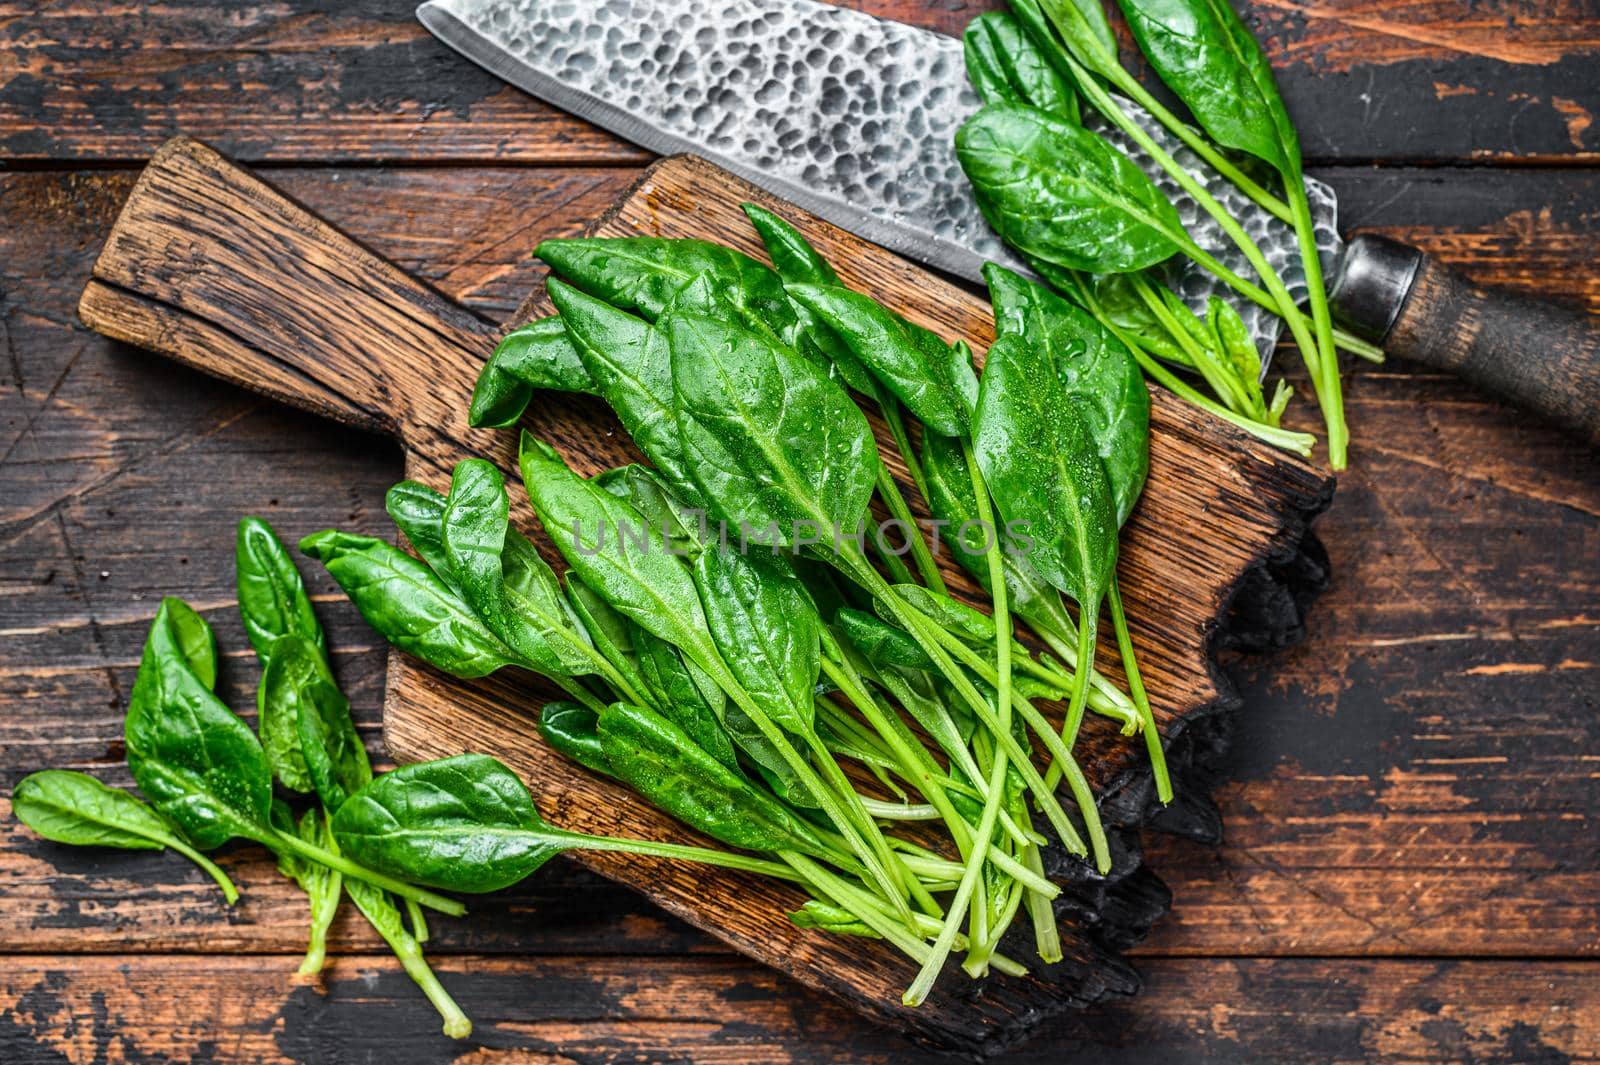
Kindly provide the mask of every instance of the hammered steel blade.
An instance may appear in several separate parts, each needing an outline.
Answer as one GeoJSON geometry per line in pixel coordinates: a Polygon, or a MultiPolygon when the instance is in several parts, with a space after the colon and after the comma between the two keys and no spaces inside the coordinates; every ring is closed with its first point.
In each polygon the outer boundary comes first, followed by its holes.
{"type": "MultiPolygon", "coordinates": [[[[980,105],[966,79],[961,42],[949,36],[808,0],[429,0],[417,16],[442,41],[515,86],[652,151],[696,153],[873,242],[973,281],[988,259],[1025,269],[985,224],[954,152],[954,132],[980,105]]],[[[1146,131],[1195,173],[1254,238],[1298,299],[1306,287],[1293,232],[1210,170],[1150,119],[1146,131]]],[[[1252,275],[1248,264],[1211,218],[1121,134],[1091,114],[1085,124],[1102,131],[1154,178],[1173,201],[1195,241],[1242,276],[1252,275]]],[[[1279,318],[1235,297],[1198,267],[1186,263],[1168,282],[1201,314],[1210,295],[1226,295],[1246,320],[1266,366],[1278,336],[1279,318]]],[[[1308,181],[1325,269],[1331,271],[1339,251],[1333,194],[1318,182],[1308,181]]]]}

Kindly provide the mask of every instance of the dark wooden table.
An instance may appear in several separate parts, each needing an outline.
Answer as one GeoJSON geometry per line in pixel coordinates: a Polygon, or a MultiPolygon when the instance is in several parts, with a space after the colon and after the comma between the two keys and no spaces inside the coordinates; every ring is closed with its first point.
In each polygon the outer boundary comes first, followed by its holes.
{"type": "MultiPolygon", "coordinates": [[[[1246,699],[1218,792],[1227,834],[1219,848],[1152,833],[1147,857],[1174,892],[1174,912],[1135,953],[1144,993],[1054,1025],[1016,1060],[1150,1061],[1600,1061],[1600,467],[1594,455],[1451,380],[1394,364],[1348,376],[1353,462],[1320,529],[1336,574],[1300,646],[1280,655],[1229,662],[1246,699]]],[[[491,314],[507,314],[540,278],[527,253],[540,237],[575,232],[633,179],[647,155],[507,88],[445,51],[393,0],[126,3],[0,0],[0,718],[0,795],[31,769],[73,766],[125,785],[120,721],[145,629],[161,594],[184,594],[215,624],[226,653],[222,686],[234,706],[249,706],[255,672],[233,607],[231,530],[242,513],[263,513],[290,538],[333,524],[386,534],[381,494],[400,472],[390,445],[298,414],[86,332],[73,312],[93,259],[145,156],[179,131],[210,140],[449,294],[491,314]]],[[[445,1041],[433,1013],[364,926],[342,922],[324,983],[296,985],[304,902],[254,848],[221,853],[246,898],[232,910],[180,859],[59,848],[20,829],[0,802],[0,1062],[248,1061],[849,1060],[911,1057],[912,1047],[663,917],[631,894],[559,863],[457,922],[439,921],[430,954],[478,1028],[470,1046],[445,1041]]],[[[1246,6],[1265,37],[1317,174],[1338,188],[1346,227],[1374,227],[1439,253],[1483,281],[1600,307],[1600,10],[1592,0],[1255,3],[1246,6]]],[[[328,580],[314,581],[341,675],[376,752],[383,652],[328,580]]],[[[986,3],[867,0],[858,6],[954,32],[986,3]]]]}

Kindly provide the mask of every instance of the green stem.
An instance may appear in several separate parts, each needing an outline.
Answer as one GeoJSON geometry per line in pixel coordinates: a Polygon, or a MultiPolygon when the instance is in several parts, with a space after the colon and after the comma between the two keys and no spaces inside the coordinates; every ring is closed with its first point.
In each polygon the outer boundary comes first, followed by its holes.
{"type": "Polygon", "coordinates": [[[416,939],[402,929],[391,931],[384,922],[368,920],[384,938],[408,975],[422,991],[441,1017],[443,1034],[453,1039],[466,1039],[472,1031],[472,1023],[443,986],[427,962],[416,939]]]}
{"type": "Polygon", "coordinates": [[[589,835],[549,829],[550,836],[557,837],[571,849],[636,854],[695,862],[708,865],[738,870],[786,880],[798,879],[791,869],[779,863],[721,850],[647,840],[589,835]]]}
{"type": "Polygon", "coordinates": [[[205,855],[174,836],[160,840],[174,850],[188,858],[210,876],[222,892],[228,905],[236,904],[239,897],[238,889],[222,869],[205,855]]]}
{"type": "Polygon", "coordinates": [[[1078,643],[1078,655],[1080,666],[1069,704],[1063,730],[1063,738],[1069,749],[1075,742],[1081,725],[1086,703],[1087,687],[1084,679],[1088,673],[1084,666],[1091,668],[1095,658],[1098,605],[1080,604],[1078,643]]]}
{"type": "Polygon", "coordinates": [[[904,524],[910,550],[919,575],[928,587],[942,594],[947,592],[942,577],[907,503],[887,467],[880,459],[877,465],[877,478],[878,490],[893,518],[904,524]]]}
{"type": "Polygon", "coordinates": [[[430,937],[429,927],[422,907],[412,899],[403,899],[402,902],[411,924],[412,934],[419,943],[426,943],[430,937]]]}
{"type": "Polygon", "coordinates": [[[1260,403],[1252,403],[1247,390],[1243,388],[1233,372],[1218,362],[1211,352],[1197,342],[1181,322],[1177,320],[1164,300],[1152,290],[1151,282],[1147,276],[1140,274],[1132,277],[1135,291],[1150,312],[1173,337],[1189,357],[1193,367],[1204,379],[1218,397],[1231,408],[1248,417],[1260,418],[1264,413],[1260,403]]]}
{"type": "MultiPolygon", "coordinates": [[[[1059,962],[1063,956],[1060,935],[1053,908],[1049,901],[1035,894],[1031,894],[1024,900],[1034,925],[1037,951],[1041,959],[1048,964],[1059,962]]],[[[1038,846],[1028,846],[1023,849],[1022,860],[1031,871],[1042,876],[1043,872],[1042,858],[1038,846]]]]}
{"type": "Polygon", "coordinates": [[[1173,797],[1173,790],[1162,742],[1137,664],[1117,579],[1113,577],[1108,594],[1110,612],[1131,694],[1141,716],[1146,746],[1151,762],[1159,799],[1163,804],[1170,803],[1173,797]]]}
{"type": "Polygon", "coordinates": [[[351,877],[451,916],[463,916],[467,909],[460,902],[363,867],[341,856],[269,827],[256,839],[273,850],[286,849],[300,856],[351,877]]]}
{"type": "Polygon", "coordinates": [[[887,426],[922,500],[926,503],[929,498],[929,487],[925,472],[916,453],[913,449],[902,411],[899,404],[891,401],[882,405],[887,426]]]}
{"type": "Polygon", "coordinates": [[[1272,445],[1310,457],[1317,438],[1309,434],[1295,432],[1245,417],[1203,395],[1174,374],[1158,360],[1147,353],[1137,340],[1110,322],[1109,316],[1082,277],[1076,274],[1078,299],[1099,320],[1129,349],[1144,372],[1174,394],[1205,411],[1234,425],[1272,445]]]}
{"type": "Polygon", "coordinates": [[[1285,181],[1294,215],[1294,222],[1307,283],[1309,299],[1318,346],[1322,354],[1320,380],[1315,390],[1328,430],[1329,465],[1335,470],[1344,469],[1347,461],[1348,432],[1343,409],[1342,388],[1329,308],[1309,205],[1303,182],[1286,177],[1285,181]]]}

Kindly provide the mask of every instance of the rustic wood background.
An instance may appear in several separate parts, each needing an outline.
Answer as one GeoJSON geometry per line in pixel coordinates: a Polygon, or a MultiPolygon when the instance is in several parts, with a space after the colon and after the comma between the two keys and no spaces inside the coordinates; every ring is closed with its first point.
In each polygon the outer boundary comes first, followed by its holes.
{"type": "MultiPolygon", "coordinates": [[[[1336,573],[1299,648],[1231,664],[1247,699],[1219,792],[1228,841],[1219,848],[1151,834],[1147,858],[1174,890],[1174,912],[1134,955],[1147,985],[1140,997],[1056,1024],[1014,1060],[1198,1061],[1600,1061],[1600,594],[1600,467],[1594,455],[1451,380],[1395,364],[1349,378],[1354,463],[1320,528],[1336,573]]],[[[292,538],[333,523],[383,533],[382,491],[400,475],[398,451],[90,334],[73,317],[77,295],[140,161],[175,132],[209,139],[446,293],[491,315],[506,315],[540,278],[526,254],[539,237],[578,230],[631,182],[647,155],[504,87],[431,40],[402,1],[344,0],[261,3],[0,0],[0,659],[0,794],[36,767],[75,766],[124,784],[119,723],[146,624],[160,594],[183,593],[216,624],[227,655],[223,682],[234,705],[246,706],[255,674],[232,604],[232,526],[241,513],[262,512],[292,538]]],[[[20,831],[0,798],[0,1063],[163,1061],[888,1060],[913,1056],[908,1045],[664,917],[625,891],[563,864],[439,927],[430,953],[478,1027],[473,1046],[450,1045],[409,981],[356,920],[341,924],[325,984],[294,985],[304,905],[253,848],[223,852],[247,898],[232,911],[178,858],[71,851],[20,831]]],[[[1264,34],[1316,173],[1339,190],[1345,226],[1370,226],[1439,253],[1478,280],[1600,307],[1600,10],[1592,0],[1254,3],[1244,5],[1264,34]]],[[[374,742],[383,655],[329,581],[316,581],[339,672],[374,742]]],[[[953,32],[988,2],[863,0],[856,6],[953,32]]]]}

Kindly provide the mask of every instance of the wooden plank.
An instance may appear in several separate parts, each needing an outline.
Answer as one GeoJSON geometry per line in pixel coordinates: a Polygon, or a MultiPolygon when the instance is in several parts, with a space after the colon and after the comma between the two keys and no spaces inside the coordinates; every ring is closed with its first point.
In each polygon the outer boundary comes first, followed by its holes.
{"type": "MultiPolygon", "coordinates": [[[[71,0],[45,5],[0,1],[0,156],[15,160],[137,161],[173,134],[200,136],[245,161],[393,161],[639,163],[642,152],[511,89],[433,40],[411,15],[412,7],[313,0],[288,6],[254,1],[231,4],[224,19],[202,0],[179,0],[158,5],[71,0]]],[[[1531,0],[1481,8],[1455,0],[1415,0],[1379,5],[1350,0],[1308,6],[1253,0],[1240,6],[1262,35],[1312,160],[1437,161],[1499,159],[1594,162],[1600,155],[1600,85],[1592,75],[1600,48],[1600,18],[1584,0],[1531,0]]],[[[953,34],[999,0],[951,0],[934,6],[907,0],[851,0],[849,6],[953,34]]]]}
{"type": "MultiPolygon", "coordinates": [[[[1151,862],[1174,887],[1177,909],[1150,944],[1163,952],[1395,952],[1364,918],[1382,921],[1415,952],[1576,955],[1593,941],[1595,791],[1593,713],[1581,701],[1585,673],[1560,664],[1599,660],[1594,583],[1523,569],[1529,560],[1596,558],[1593,456],[1452,382],[1396,367],[1353,370],[1356,459],[1324,528],[1339,573],[1303,649],[1242,670],[1245,700],[1230,771],[1248,779],[1222,792],[1229,843],[1222,851],[1151,835],[1151,862]],[[1431,782],[1439,719],[1467,708],[1471,720],[1449,734],[1450,786],[1431,782]],[[1527,751],[1554,774],[1531,785],[1515,770],[1527,751]],[[1429,846],[1442,816],[1456,818],[1449,840],[1429,846]],[[1355,809],[1360,834],[1322,799],[1355,809]],[[1315,900],[1330,881],[1339,903],[1362,917],[1315,900]],[[1463,586],[1429,551],[1472,578],[1463,586]],[[1545,670],[1483,674],[1508,663],[1545,670]]],[[[261,511],[294,537],[334,523],[383,534],[382,492],[400,473],[391,445],[267,402],[88,333],[73,323],[72,304],[132,178],[124,173],[0,174],[0,348],[0,589],[0,794],[29,770],[62,764],[112,776],[120,761],[121,709],[156,596],[182,593],[202,605],[229,650],[223,679],[232,705],[246,707],[255,676],[232,603],[231,529],[240,514],[261,511]]],[[[417,274],[495,317],[509,312],[539,273],[525,253],[537,235],[575,231],[633,176],[623,171],[448,169],[276,171],[274,179],[417,274]]],[[[293,895],[250,850],[231,852],[225,864],[244,878],[253,919],[242,924],[179,859],[105,854],[81,857],[12,829],[0,843],[0,900],[0,946],[37,951],[152,949],[296,951],[302,932],[293,895]],[[127,892],[96,888],[95,871],[127,892]]],[[[1594,173],[1371,171],[1324,172],[1341,188],[1348,218],[1434,249],[1486,282],[1600,303],[1588,256],[1596,236],[1594,173]]],[[[488,899],[452,935],[465,949],[606,950],[615,931],[639,951],[663,928],[664,944],[707,941],[600,879],[550,866],[504,912],[527,915],[491,934],[488,899]],[[595,910],[590,919],[557,906],[566,885],[595,910]]],[[[378,723],[383,663],[368,631],[329,581],[312,573],[342,678],[368,728],[378,723]]]]}
{"type": "MultiPolygon", "coordinates": [[[[645,971],[635,959],[458,957],[436,961],[442,982],[476,1023],[472,1044],[452,1044],[439,1034],[437,1018],[391,958],[336,957],[320,986],[295,981],[292,958],[114,955],[88,958],[49,956],[6,958],[0,966],[0,1054],[9,1065],[126,1061],[267,1063],[347,1060],[529,1062],[683,1061],[745,1064],[924,1061],[906,1042],[804,992],[771,971],[739,958],[651,959],[645,971]]],[[[1266,1061],[1328,1065],[1374,1061],[1429,1063],[1473,1061],[1592,1063],[1600,1058],[1600,967],[1593,963],[1294,961],[1208,959],[1152,962],[1144,996],[1053,1024],[1032,1044],[1006,1057],[1019,1065],[1084,1059],[1139,1065],[1202,1061],[1266,1061]]]]}

